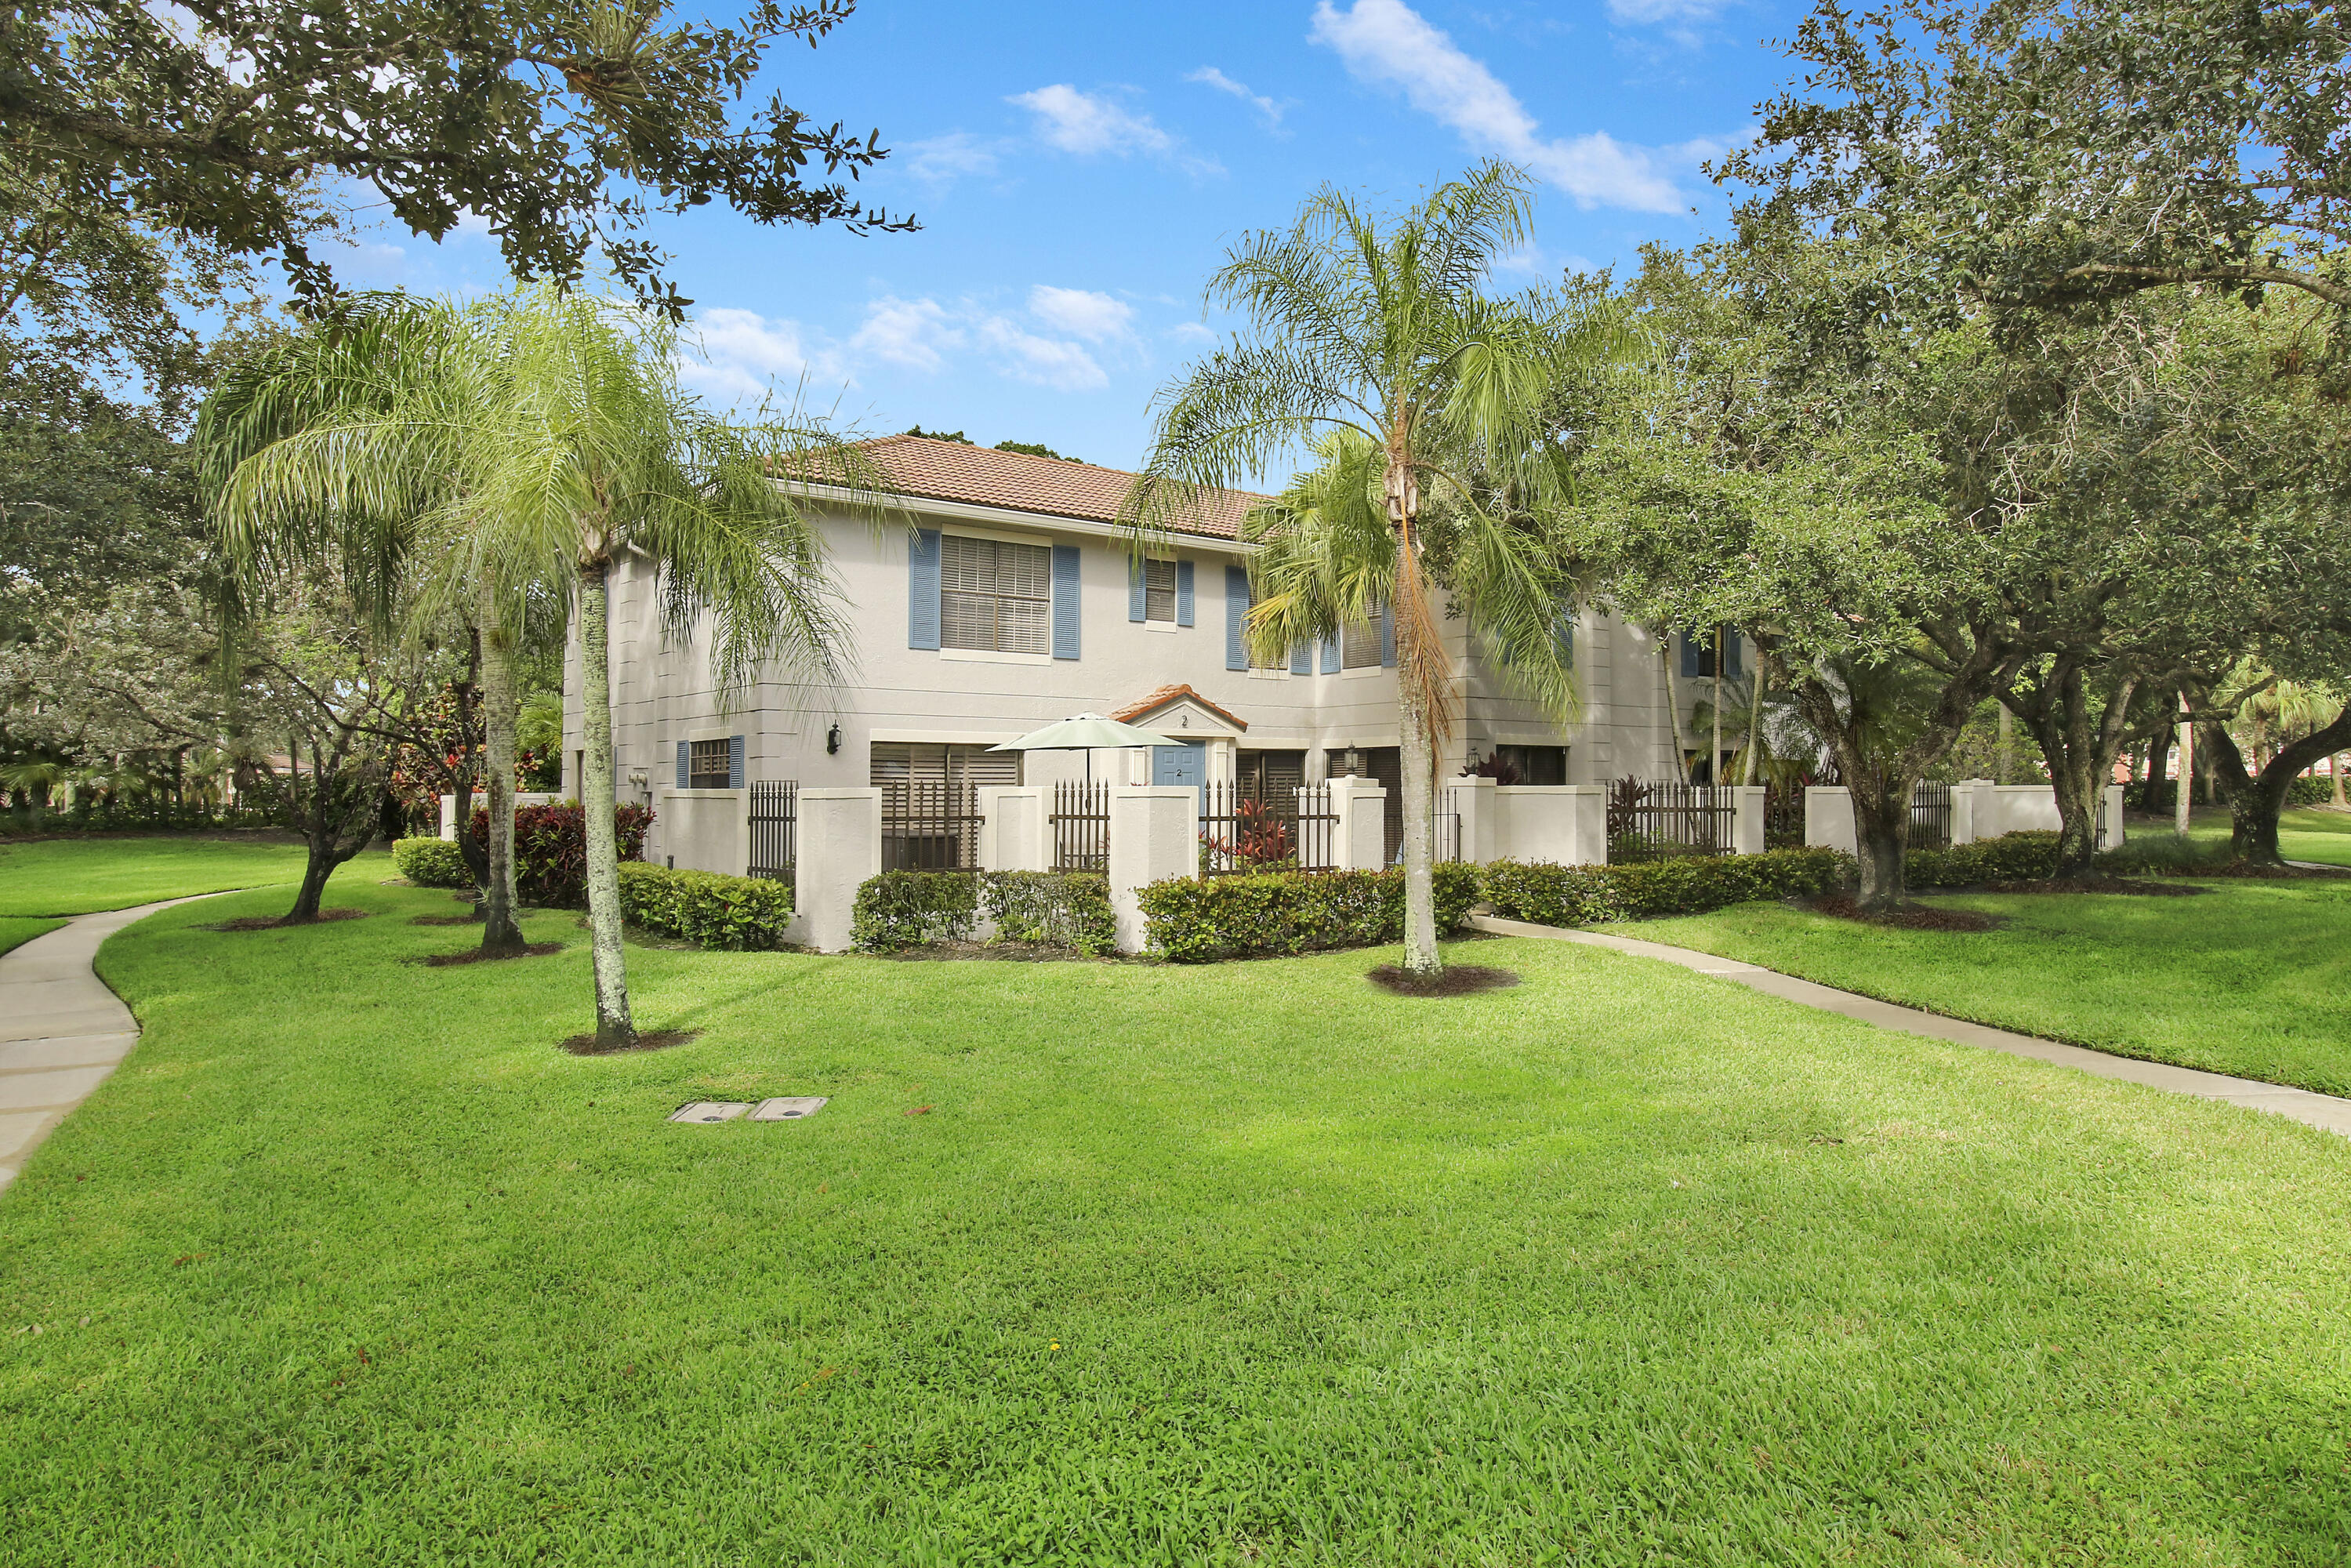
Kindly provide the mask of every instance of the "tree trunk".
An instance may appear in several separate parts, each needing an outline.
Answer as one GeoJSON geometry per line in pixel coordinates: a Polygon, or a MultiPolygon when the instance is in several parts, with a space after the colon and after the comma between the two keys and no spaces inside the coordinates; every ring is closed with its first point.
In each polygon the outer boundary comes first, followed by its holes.
{"type": "Polygon", "coordinates": [[[2183,840],[2189,835],[2191,821],[2195,758],[2194,725],[2189,716],[2193,712],[2184,692],[2181,695],[2181,720],[2177,727],[2179,755],[2177,767],[2174,810],[2176,834],[2183,840]]]}
{"type": "Polygon", "coordinates": [[[597,1008],[597,1043],[609,1049],[636,1042],[627,988],[619,894],[610,683],[609,566],[601,561],[581,568],[582,717],[584,750],[581,800],[585,820],[586,878],[597,1008]]]}
{"type": "MultiPolygon", "coordinates": [[[[1399,680],[1401,717],[1399,756],[1401,776],[1403,852],[1405,882],[1404,969],[1412,974],[1436,974],[1441,967],[1435,912],[1431,828],[1434,791],[1434,748],[1429,731],[1429,715],[1423,711],[1417,665],[1424,653],[1415,646],[1409,655],[1399,646],[1399,680]]],[[[1417,638],[1400,638],[1400,643],[1416,643],[1417,638]]]]}
{"type": "Polygon", "coordinates": [[[1848,768],[1850,797],[1855,826],[1858,874],[1857,904],[1865,913],[1880,914],[1900,907],[1907,900],[1906,862],[1910,812],[1910,781],[1891,779],[1865,768],[1848,768]]]}
{"type": "Polygon", "coordinates": [[[1764,673],[1760,656],[1753,661],[1757,666],[1751,674],[1750,702],[1747,738],[1747,764],[1744,781],[1749,787],[1761,783],[1761,737],[1764,685],[1764,673]]]}
{"type": "Polygon", "coordinates": [[[2347,705],[2329,725],[2297,741],[2281,745],[2258,773],[2249,773],[2234,739],[2223,724],[2202,724],[2202,749],[2209,758],[2213,781],[2229,801],[2232,823],[2232,849],[2239,857],[2254,865],[2283,865],[2278,840],[2278,819],[2294,779],[2312,762],[2351,741],[2351,705],[2347,705]]]}
{"type": "Polygon", "coordinates": [[[517,716],[512,641],[501,620],[496,588],[486,581],[481,592],[482,704],[484,765],[488,816],[482,951],[486,956],[514,956],[523,953],[527,946],[515,918],[516,885],[514,857],[514,779],[517,716]]]}
{"type": "Polygon", "coordinates": [[[315,923],[319,918],[324,888],[331,874],[345,857],[337,856],[331,838],[323,838],[319,831],[306,833],[308,854],[304,874],[293,906],[278,924],[289,925],[315,923]]]}
{"type": "Polygon", "coordinates": [[[2342,771],[2345,753],[2337,752],[2329,757],[2332,805],[2338,810],[2351,809],[2351,800],[2346,800],[2342,771]]]}
{"type": "Polygon", "coordinates": [[[1674,666],[1671,632],[1667,632],[1661,635],[1659,655],[1665,680],[1667,701],[1670,721],[1676,779],[1686,784],[1691,780],[1680,706],[1680,695],[1674,666]]]}
{"type": "Polygon", "coordinates": [[[2116,683],[2106,692],[2102,714],[2092,717],[2090,676],[2074,653],[2063,653],[2033,683],[2011,687],[2002,706],[2021,717],[2043,750],[2060,816],[2060,833],[2056,877],[2076,881],[2095,874],[2099,804],[2132,729],[2129,712],[2137,689],[2137,677],[2105,676],[2116,683]]]}
{"type": "Polygon", "coordinates": [[[1997,737],[1994,771],[1996,784],[2005,786],[2012,783],[2012,760],[2013,716],[2004,702],[1997,708],[1997,737]]]}
{"type": "Polygon", "coordinates": [[[2165,779],[2170,765],[2173,742],[2172,726],[2165,725],[2158,728],[2149,738],[2144,772],[2145,776],[2139,793],[2139,810],[2150,812],[2156,811],[2160,784],[2165,779]]]}
{"type": "Polygon", "coordinates": [[[1724,628],[1716,628],[1714,657],[1715,670],[1712,683],[1710,748],[1708,754],[1708,781],[1710,788],[1719,788],[1723,784],[1721,750],[1722,730],[1722,705],[1726,663],[1727,641],[1724,628]]]}

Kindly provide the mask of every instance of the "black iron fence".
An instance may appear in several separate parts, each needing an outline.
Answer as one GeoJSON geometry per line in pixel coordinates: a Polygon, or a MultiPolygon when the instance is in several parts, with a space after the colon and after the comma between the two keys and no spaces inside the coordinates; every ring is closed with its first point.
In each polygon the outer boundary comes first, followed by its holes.
{"type": "Polygon", "coordinates": [[[1106,873],[1109,833],[1109,783],[1063,782],[1055,786],[1050,825],[1053,842],[1053,869],[1057,872],[1106,873]]]}
{"type": "Polygon", "coordinates": [[[1438,790],[1433,821],[1432,860],[1437,863],[1458,862],[1463,859],[1461,838],[1461,821],[1457,789],[1446,788],[1438,790]]]}
{"type": "Polygon", "coordinates": [[[1909,809],[1907,846],[1910,850],[1939,851],[1950,846],[1952,828],[1951,786],[1947,782],[1918,780],[1913,787],[1909,809]]]}
{"type": "Polygon", "coordinates": [[[978,836],[984,818],[977,805],[976,786],[951,782],[892,782],[882,785],[882,842],[883,870],[978,870],[978,836]]]}
{"type": "Polygon", "coordinates": [[[1764,845],[1767,850],[1803,847],[1807,841],[1807,814],[1804,785],[1767,784],[1764,809],[1764,845]]]}
{"type": "Polygon", "coordinates": [[[1607,855],[1612,863],[1644,862],[1680,855],[1731,853],[1734,840],[1735,796],[1728,788],[1698,787],[1673,781],[1645,781],[1627,777],[1610,785],[1606,815],[1607,855]]]}
{"type": "Polygon", "coordinates": [[[797,848],[798,784],[794,781],[759,780],[750,784],[748,807],[749,847],[747,875],[793,883],[796,875],[797,848]]]}

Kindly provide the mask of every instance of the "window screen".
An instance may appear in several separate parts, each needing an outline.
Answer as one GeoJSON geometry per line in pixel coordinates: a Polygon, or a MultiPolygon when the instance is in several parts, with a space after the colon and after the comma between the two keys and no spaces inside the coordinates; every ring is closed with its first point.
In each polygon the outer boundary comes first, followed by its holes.
{"type": "Polygon", "coordinates": [[[941,584],[941,644],[951,648],[1041,654],[1050,653],[1050,549],[1047,547],[947,535],[942,539],[941,584]]]}
{"type": "Polygon", "coordinates": [[[688,788],[695,789],[726,789],[730,783],[730,745],[726,738],[691,741],[689,756],[688,788]]]}
{"type": "Polygon", "coordinates": [[[1346,625],[1343,632],[1343,666],[1348,670],[1380,666],[1383,662],[1382,612],[1375,608],[1369,621],[1346,625]]]}
{"type": "Polygon", "coordinates": [[[1177,566],[1174,560],[1151,559],[1144,562],[1145,621],[1173,624],[1176,621],[1177,566]]]}

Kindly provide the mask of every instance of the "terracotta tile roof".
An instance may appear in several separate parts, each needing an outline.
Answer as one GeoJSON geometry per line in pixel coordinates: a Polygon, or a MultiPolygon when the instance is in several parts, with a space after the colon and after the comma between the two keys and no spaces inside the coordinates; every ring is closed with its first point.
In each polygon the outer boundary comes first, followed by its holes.
{"type": "MultiPolygon", "coordinates": [[[[1134,476],[1124,471],[1074,461],[1001,451],[920,436],[897,435],[861,444],[910,497],[977,504],[1044,515],[1113,524],[1134,476]]],[[[1199,515],[1172,531],[1224,538],[1238,538],[1239,521],[1248,510],[1269,497],[1244,492],[1215,492],[1199,515]]]]}
{"type": "Polygon", "coordinates": [[[1113,711],[1109,716],[1122,723],[1137,723],[1142,716],[1163,709],[1186,697],[1242,731],[1248,728],[1247,723],[1219,706],[1208,700],[1188,684],[1162,686],[1134,703],[1113,711]]]}

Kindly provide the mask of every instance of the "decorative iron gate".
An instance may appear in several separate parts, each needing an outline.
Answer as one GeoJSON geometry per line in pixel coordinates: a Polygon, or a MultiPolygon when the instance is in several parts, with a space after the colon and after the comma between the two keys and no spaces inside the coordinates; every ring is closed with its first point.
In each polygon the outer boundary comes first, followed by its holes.
{"type": "Polygon", "coordinates": [[[1201,873],[1212,876],[1290,869],[1299,865],[1300,816],[1296,789],[1263,790],[1245,781],[1238,784],[1213,782],[1202,787],[1200,828],[1201,873]]]}
{"type": "Polygon", "coordinates": [[[1444,788],[1437,791],[1437,808],[1433,820],[1432,861],[1437,863],[1458,862],[1463,859],[1460,813],[1457,789],[1444,788]]]}
{"type": "Polygon", "coordinates": [[[1327,782],[1301,786],[1292,796],[1296,802],[1295,829],[1298,870],[1308,872],[1336,871],[1339,859],[1337,833],[1338,819],[1327,782]]]}
{"type": "Polygon", "coordinates": [[[959,871],[978,869],[978,835],[984,818],[977,804],[977,787],[969,784],[902,781],[882,784],[883,869],[886,870],[959,871]]]}
{"type": "Polygon", "coordinates": [[[1940,851],[1949,847],[1951,840],[1951,786],[1947,782],[1919,780],[1914,785],[1909,808],[1907,843],[1907,850],[1940,851]]]}
{"type": "Polygon", "coordinates": [[[1109,784],[1069,781],[1056,784],[1050,821],[1053,841],[1053,869],[1057,872],[1107,873],[1109,815],[1109,784]]]}
{"type": "Polygon", "coordinates": [[[797,857],[797,806],[798,788],[797,781],[759,780],[750,784],[748,811],[749,841],[748,876],[794,883],[797,857]]]}
{"type": "Polygon", "coordinates": [[[1694,786],[1673,781],[1645,781],[1627,777],[1611,784],[1606,814],[1607,855],[1612,863],[1630,863],[1691,854],[1728,854],[1732,851],[1736,798],[1729,789],[1694,786]]]}

